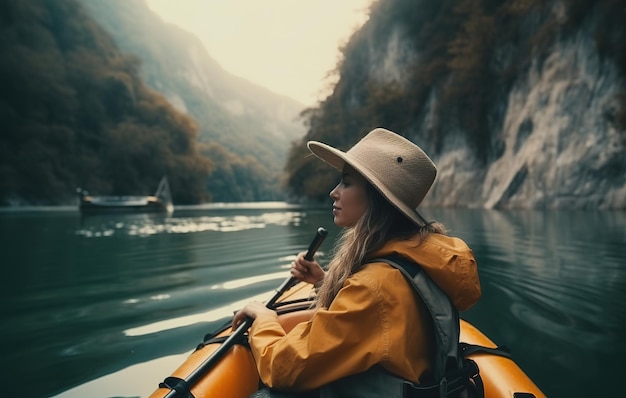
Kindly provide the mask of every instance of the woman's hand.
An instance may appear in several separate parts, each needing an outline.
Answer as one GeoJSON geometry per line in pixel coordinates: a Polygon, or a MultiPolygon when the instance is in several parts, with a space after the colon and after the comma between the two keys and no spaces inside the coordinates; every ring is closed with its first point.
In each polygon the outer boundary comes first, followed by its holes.
{"type": "Polygon", "coordinates": [[[271,316],[277,316],[275,312],[265,307],[262,303],[258,302],[251,302],[242,309],[237,312],[233,318],[232,323],[232,329],[235,329],[248,317],[254,320],[255,319],[262,314],[265,314],[271,316]]]}
{"type": "Polygon", "coordinates": [[[291,275],[298,280],[306,282],[311,284],[315,284],[323,280],[325,273],[321,266],[315,261],[309,261],[304,258],[306,252],[299,252],[295,260],[291,264],[291,275]]]}

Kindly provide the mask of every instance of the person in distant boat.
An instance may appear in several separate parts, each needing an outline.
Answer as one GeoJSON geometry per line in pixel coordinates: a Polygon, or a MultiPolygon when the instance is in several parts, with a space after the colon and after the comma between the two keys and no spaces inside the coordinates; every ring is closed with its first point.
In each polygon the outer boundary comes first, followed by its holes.
{"type": "Polygon", "coordinates": [[[307,146],[315,156],[341,171],[341,181],[330,193],[335,224],[342,228],[326,273],[316,261],[307,261],[301,252],[292,264],[291,273],[296,279],[317,285],[315,312],[309,321],[298,325],[288,333],[283,330],[275,312],[258,303],[250,303],[233,317],[233,328],[247,317],[255,319],[249,331],[249,342],[262,382],[268,387],[256,393],[254,397],[292,397],[301,396],[342,397],[402,397],[402,380],[420,384],[432,373],[436,338],[432,318],[425,304],[399,269],[380,259],[394,256],[412,264],[417,264],[445,294],[444,299],[453,304],[459,311],[466,310],[479,300],[481,291],[475,259],[471,250],[461,239],[447,236],[443,224],[424,219],[416,209],[428,192],[436,176],[436,167],[428,156],[414,143],[391,131],[377,127],[345,153],[321,142],[310,141],[307,146]]]}

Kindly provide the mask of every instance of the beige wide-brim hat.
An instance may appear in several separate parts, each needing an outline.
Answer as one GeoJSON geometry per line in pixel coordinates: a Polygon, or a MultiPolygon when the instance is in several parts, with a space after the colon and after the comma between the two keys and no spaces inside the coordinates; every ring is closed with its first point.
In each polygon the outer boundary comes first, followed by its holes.
{"type": "Polygon", "coordinates": [[[407,139],[391,131],[378,127],[370,132],[346,152],[342,151],[323,143],[315,141],[309,141],[307,145],[310,151],[320,159],[341,171],[346,163],[350,165],[372,184],[388,201],[416,224],[422,227],[426,222],[423,217],[417,212],[417,208],[427,194],[435,179],[437,172],[435,165],[422,149],[407,139]]]}

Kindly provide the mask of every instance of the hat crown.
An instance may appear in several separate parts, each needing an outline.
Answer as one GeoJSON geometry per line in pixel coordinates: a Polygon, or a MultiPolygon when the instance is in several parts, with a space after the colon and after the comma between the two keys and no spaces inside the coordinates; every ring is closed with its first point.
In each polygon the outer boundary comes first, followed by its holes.
{"type": "MultiPolygon", "coordinates": [[[[392,194],[404,204],[414,209],[420,204],[426,195],[435,179],[437,171],[433,162],[418,146],[400,135],[384,129],[379,128],[372,131],[351,148],[347,153],[349,157],[360,162],[363,167],[371,174],[370,178],[378,181],[370,181],[386,196],[385,191],[392,194]]],[[[350,163],[349,159],[345,159],[350,163]]]]}

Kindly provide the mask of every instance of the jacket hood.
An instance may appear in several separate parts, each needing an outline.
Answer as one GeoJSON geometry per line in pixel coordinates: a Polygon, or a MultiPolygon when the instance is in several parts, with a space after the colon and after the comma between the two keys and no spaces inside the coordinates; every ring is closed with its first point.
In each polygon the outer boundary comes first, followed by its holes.
{"type": "Polygon", "coordinates": [[[438,234],[431,234],[425,240],[420,242],[419,234],[410,239],[393,241],[389,242],[373,254],[376,258],[396,254],[404,257],[420,265],[421,267],[447,296],[459,311],[467,310],[477,302],[481,296],[481,290],[477,267],[473,252],[462,239],[438,234]]]}

